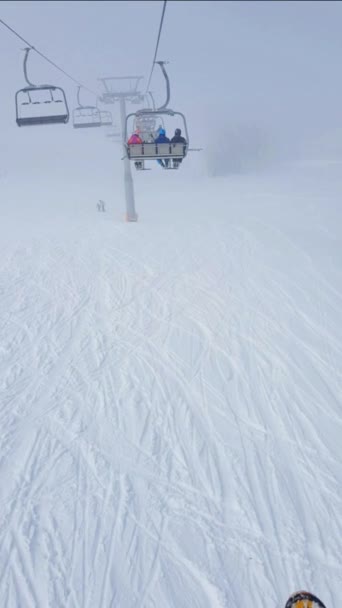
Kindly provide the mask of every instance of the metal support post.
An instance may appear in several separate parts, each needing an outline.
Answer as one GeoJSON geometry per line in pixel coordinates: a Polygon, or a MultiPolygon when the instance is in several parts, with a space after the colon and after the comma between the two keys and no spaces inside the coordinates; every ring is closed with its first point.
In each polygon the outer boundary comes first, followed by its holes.
{"type": "Polygon", "coordinates": [[[124,154],[124,177],[125,187],[126,209],[126,221],[136,222],[138,218],[135,208],[134,188],[131,170],[130,161],[127,156],[126,144],[125,139],[126,106],[125,97],[121,97],[120,100],[121,129],[122,133],[122,142],[124,154]]]}

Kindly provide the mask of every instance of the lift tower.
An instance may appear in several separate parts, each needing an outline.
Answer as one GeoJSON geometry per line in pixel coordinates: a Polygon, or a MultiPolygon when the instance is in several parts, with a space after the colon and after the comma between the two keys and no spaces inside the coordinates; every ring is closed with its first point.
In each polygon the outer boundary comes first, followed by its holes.
{"type": "Polygon", "coordinates": [[[126,101],[135,104],[141,104],[144,100],[144,95],[138,91],[139,82],[144,78],[141,76],[125,76],[123,77],[110,77],[100,78],[105,90],[100,98],[100,102],[111,104],[118,102],[120,103],[121,132],[123,151],[124,149],[124,175],[126,206],[126,221],[132,222],[136,222],[138,218],[135,208],[135,204],[134,189],[130,163],[126,151],[125,133],[126,113],[126,101]]]}

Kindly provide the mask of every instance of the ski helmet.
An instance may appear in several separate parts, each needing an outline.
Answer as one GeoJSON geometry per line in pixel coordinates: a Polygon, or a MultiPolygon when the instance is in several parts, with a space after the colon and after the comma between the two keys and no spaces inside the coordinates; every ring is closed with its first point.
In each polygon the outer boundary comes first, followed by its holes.
{"type": "Polygon", "coordinates": [[[306,591],[297,591],[288,598],[285,608],[325,608],[323,602],[316,596],[306,591]]]}

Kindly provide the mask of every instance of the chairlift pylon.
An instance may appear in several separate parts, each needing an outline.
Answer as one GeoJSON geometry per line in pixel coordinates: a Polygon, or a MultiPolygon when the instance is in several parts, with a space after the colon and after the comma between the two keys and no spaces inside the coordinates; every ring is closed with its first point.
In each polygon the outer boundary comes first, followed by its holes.
{"type": "Polygon", "coordinates": [[[27,64],[29,53],[32,47],[28,47],[23,50],[25,50],[24,65],[23,63],[24,76],[28,86],[16,92],[15,96],[16,114],[16,122],[18,126],[33,126],[51,124],[66,124],[69,120],[69,110],[64,90],[60,87],[46,84],[40,85],[34,85],[29,79],[27,73],[27,64]]]}

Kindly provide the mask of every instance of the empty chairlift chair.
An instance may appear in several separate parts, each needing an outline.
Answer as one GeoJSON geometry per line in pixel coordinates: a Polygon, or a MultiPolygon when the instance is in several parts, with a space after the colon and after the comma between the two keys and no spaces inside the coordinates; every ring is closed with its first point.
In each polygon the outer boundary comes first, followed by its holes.
{"type": "Polygon", "coordinates": [[[102,123],[101,119],[100,112],[97,107],[91,106],[81,106],[83,107],[78,107],[73,110],[73,126],[75,129],[86,128],[101,127],[102,123]]]}
{"type": "Polygon", "coordinates": [[[83,106],[80,101],[80,86],[78,86],[78,90],[77,95],[78,106],[73,111],[73,127],[77,129],[86,128],[102,127],[101,113],[98,107],[89,105],[87,106],[83,106]]]}
{"type": "Polygon", "coordinates": [[[101,125],[104,126],[112,126],[113,122],[112,117],[112,115],[110,111],[106,111],[102,110],[100,111],[101,125]]]}
{"type": "Polygon", "coordinates": [[[24,63],[24,75],[28,86],[18,91],[15,96],[16,112],[16,122],[18,126],[31,126],[53,124],[66,124],[69,120],[69,110],[65,94],[62,88],[52,85],[45,84],[43,85],[35,85],[30,82],[27,75],[27,63],[29,52],[32,48],[26,48],[24,63]]]}

